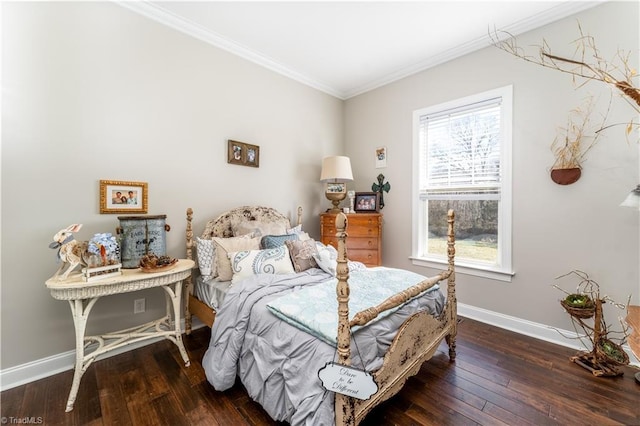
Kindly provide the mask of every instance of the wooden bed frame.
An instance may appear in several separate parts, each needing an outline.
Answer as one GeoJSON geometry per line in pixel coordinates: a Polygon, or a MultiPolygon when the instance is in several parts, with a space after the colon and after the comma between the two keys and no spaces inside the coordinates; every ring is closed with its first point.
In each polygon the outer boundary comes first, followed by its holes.
{"type": "MultiPolygon", "coordinates": [[[[289,218],[271,208],[259,206],[241,206],[228,211],[220,215],[215,219],[208,221],[201,235],[202,239],[210,239],[214,237],[220,237],[225,238],[233,236],[232,225],[240,221],[250,221],[260,219],[260,214],[268,214],[270,218],[285,221],[291,225],[289,218]]],[[[194,287],[193,278],[191,275],[186,281],[186,287],[187,301],[185,305],[185,332],[188,336],[192,330],[192,318],[194,315],[203,323],[209,327],[212,327],[216,314],[214,309],[197,298],[193,293],[194,287]]],[[[193,217],[193,212],[192,208],[188,208],[186,212],[187,219],[186,236],[186,255],[188,259],[196,261],[194,257],[193,249],[195,245],[192,223],[193,217]]],[[[296,225],[302,225],[302,206],[297,207],[297,221],[296,225]]]]}
{"type": "MultiPolygon", "coordinates": [[[[415,313],[403,323],[384,357],[383,365],[372,374],[379,390],[367,400],[362,400],[341,394],[335,393],[335,425],[358,425],[374,407],[398,393],[409,378],[417,373],[423,363],[431,358],[444,339],[448,345],[450,362],[455,360],[455,342],[457,331],[457,303],[455,291],[455,282],[454,259],[455,255],[454,212],[449,209],[447,245],[448,269],[387,299],[378,306],[366,309],[358,313],[349,322],[349,274],[346,244],[347,232],[347,216],[341,212],[336,218],[336,226],[338,242],[337,278],[338,322],[337,349],[339,364],[350,365],[351,327],[364,325],[376,318],[379,313],[402,304],[443,280],[447,280],[447,295],[445,308],[437,318],[425,312],[415,313]]],[[[204,323],[211,327],[215,318],[215,311],[193,295],[193,284],[190,277],[187,282],[188,300],[185,315],[186,334],[191,332],[191,316],[195,315],[204,323]]],[[[193,233],[191,224],[193,212],[190,207],[187,211],[187,257],[193,260],[193,233]]],[[[214,236],[221,233],[213,228],[215,223],[220,223],[222,216],[208,223],[202,238],[214,236]]],[[[298,208],[298,223],[301,223],[301,208],[298,208]]]]}

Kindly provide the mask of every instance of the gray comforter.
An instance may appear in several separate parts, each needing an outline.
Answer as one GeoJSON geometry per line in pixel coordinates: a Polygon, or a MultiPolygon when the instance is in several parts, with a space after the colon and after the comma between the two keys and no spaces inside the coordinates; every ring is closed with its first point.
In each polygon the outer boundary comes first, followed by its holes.
{"type": "MultiPolygon", "coordinates": [[[[333,277],[319,269],[310,269],[302,273],[285,275],[258,275],[247,278],[231,287],[214,322],[210,344],[202,362],[208,380],[216,390],[223,391],[233,386],[237,374],[251,398],[260,403],[268,414],[275,420],[286,421],[293,425],[334,425],[333,403],[334,394],[325,390],[321,385],[317,372],[328,362],[336,359],[336,348],[280,319],[267,309],[268,302],[293,290],[297,287],[316,285],[333,277]]],[[[398,328],[412,313],[425,309],[434,314],[441,312],[444,305],[444,297],[440,291],[434,290],[423,294],[387,317],[364,327],[355,332],[352,342],[352,366],[370,371],[376,370],[382,363],[382,359],[398,328]]]]}

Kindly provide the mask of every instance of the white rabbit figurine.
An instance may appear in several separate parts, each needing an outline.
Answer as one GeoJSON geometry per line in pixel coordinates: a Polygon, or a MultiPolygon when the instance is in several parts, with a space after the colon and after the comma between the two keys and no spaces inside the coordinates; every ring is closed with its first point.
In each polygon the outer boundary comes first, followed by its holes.
{"type": "Polygon", "coordinates": [[[85,241],[78,241],[74,239],[73,233],[81,230],[82,224],[73,224],[59,231],[53,236],[53,243],[49,244],[49,248],[55,249],[59,248],[58,256],[62,263],[52,278],[57,278],[57,280],[66,280],[70,272],[80,265],[84,265],[83,254],[87,248],[88,243],[85,241]],[[69,265],[62,275],[59,275],[63,268],[69,265]]]}

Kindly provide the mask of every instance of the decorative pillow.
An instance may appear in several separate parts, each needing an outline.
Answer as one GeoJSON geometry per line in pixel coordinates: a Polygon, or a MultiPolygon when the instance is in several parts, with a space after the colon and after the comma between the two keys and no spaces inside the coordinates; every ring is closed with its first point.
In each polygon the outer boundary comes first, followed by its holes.
{"type": "Polygon", "coordinates": [[[234,236],[238,236],[252,234],[256,237],[270,235],[281,235],[286,233],[288,225],[281,222],[265,222],[256,220],[252,221],[241,222],[233,226],[232,228],[234,236]]]}
{"type": "Polygon", "coordinates": [[[286,233],[289,234],[298,234],[302,232],[302,224],[299,224],[293,228],[287,229],[286,233]]]}
{"type": "Polygon", "coordinates": [[[336,275],[337,263],[337,259],[338,255],[337,251],[333,246],[329,245],[325,245],[317,241],[316,243],[317,254],[313,254],[313,258],[316,262],[319,268],[335,277],[336,275]]]}
{"type": "Polygon", "coordinates": [[[288,249],[284,244],[282,246],[270,249],[262,250],[258,250],[242,251],[229,253],[230,262],[233,273],[232,285],[243,279],[256,274],[289,274],[295,272],[292,265],[288,249]]]}
{"type": "Polygon", "coordinates": [[[285,241],[290,240],[298,240],[299,238],[297,234],[285,234],[283,235],[267,235],[262,237],[260,244],[260,249],[268,249],[277,247],[285,245],[285,241]]]}
{"type": "Polygon", "coordinates": [[[317,252],[315,241],[311,239],[302,241],[298,240],[288,240],[284,242],[289,250],[290,255],[294,268],[296,272],[301,272],[311,268],[317,268],[318,266],[313,256],[319,253],[317,252]]]}
{"type": "Polygon", "coordinates": [[[310,238],[309,234],[303,231],[302,230],[302,225],[300,224],[292,228],[288,229],[286,233],[292,235],[297,235],[299,240],[309,240],[310,238]]]}
{"type": "Polygon", "coordinates": [[[196,251],[199,268],[201,274],[206,280],[216,275],[216,266],[214,261],[215,255],[215,249],[213,240],[209,239],[203,239],[199,237],[196,237],[196,251]]]}
{"type": "Polygon", "coordinates": [[[229,258],[228,253],[246,250],[255,250],[259,249],[259,244],[260,238],[252,238],[251,235],[247,235],[239,237],[224,238],[214,237],[213,239],[215,247],[216,259],[216,265],[219,281],[228,281],[232,279],[233,275],[229,258]]]}

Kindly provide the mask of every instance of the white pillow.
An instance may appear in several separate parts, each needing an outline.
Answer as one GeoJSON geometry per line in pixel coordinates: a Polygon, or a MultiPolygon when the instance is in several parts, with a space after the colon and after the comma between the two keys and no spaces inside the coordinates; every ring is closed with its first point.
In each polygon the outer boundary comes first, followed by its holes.
{"type": "Polygon", "coordinates": [[[233,275],[229,258],[227,253],[246,250],[255,250],[259,248],[260,237],[252,238],[251,235],[244,235],[246,236],[225,238],[215,237],[213,239],[215,247],[215,253],[217,273],[219,281],[228,281],[232,279],[233,275]]]}
{"type": "Polygon", "coordinates": [[[287,228],[286,234],[291,235],[297,235],[299,240],[303,241],[311,239],[308,233],[302,231],[302,224],[300,224],[292,228],[288,229],[287,228]]]}
{"type": "Polygon", "coordinates": [[[316,241],[317,254],[313,254],[313,258],[316,262],[319,268],[335,277],[336,275],[337,263],[337,259],[338,255],[337,251],[333,246],[329,245],[325,245],[321,243],[316,241]]]}
{"type": "Polygon", "coordinates": [[[238,236],[251,234],[255,237],[259,236],[274,235],[281,235],[286,234],[287,226],[282,223],[276,222],[264,222],[255,220],[257,221],[245,221],[233,226],[232,231],[234,236],[238,236]]]}
{"type": "Polygon", "coordinates": [[[216,275],[216,266],[214,261],[215,255],[215,248],[213,240],[196,237],[196,251],[199,269],[201,274],[206,280],[216,275]]]}
{"type": "Polygon", "coordinates": [[[287,247],[283,245],[272,249],[243,251],[229,253],[230,262],[233,273],[232,285],[243,279],[256,274],[289,274],[295,272],[293,267],[287,247]]]}
{"type": "Polygon", "coordinates": [[[293,228],[287,229],[286,234],[298,234],[302,232],[302,224],[299,224],[293,228]]]}

